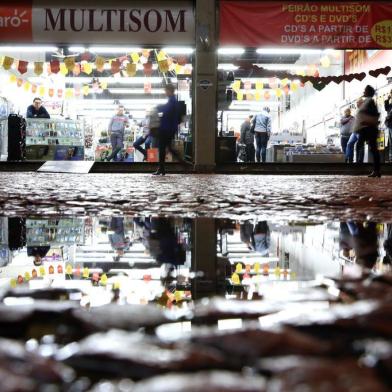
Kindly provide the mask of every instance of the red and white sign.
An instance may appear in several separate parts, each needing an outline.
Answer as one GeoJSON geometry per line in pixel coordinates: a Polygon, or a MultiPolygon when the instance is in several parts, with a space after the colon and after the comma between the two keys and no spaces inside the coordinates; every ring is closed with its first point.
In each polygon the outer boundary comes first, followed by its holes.
{"type": "Polygon", "coordinates": [[[392,1],[267,1],[238,1],[220,0],[220,45],[225,46],[237,45],[251,47],[271,46],[333,48],[338,49],[349,49],[360,48],[365,49],[392,48],[392,1]]]}
{"type": "Polygon", "coordinates": [[[194,43],[194,16],[192,0],[164,1],[151,0],[125,1],[118,0],[110,1],[94,1],[80,0],[63,1],[63,5],[56,5],[53,1],[41,0],[35,0],[0,2],[0,42],[39,43],[67,43],[88,44],[92,43],[101,44],[125,44],[130,46],[150,44],[169,44],[173,45],[190,44],[194,43]]]}

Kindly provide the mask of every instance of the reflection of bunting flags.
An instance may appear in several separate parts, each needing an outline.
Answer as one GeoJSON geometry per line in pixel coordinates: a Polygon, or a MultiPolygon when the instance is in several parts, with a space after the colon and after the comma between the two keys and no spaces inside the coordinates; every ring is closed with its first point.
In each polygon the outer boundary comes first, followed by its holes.
{"type": "Polygon", "coordinates": [[[144,85],[144,92],[147,94],[151,94],[152,90],[152,87],[151,82],[145,82],[144,85]]]}
{"type": "Polygon", "coordinates": [[[79,76],[81,72],[81,68],[80,64],[76,63],[78,64],[75,64],[75,65],[72,72],[73,72],[74,76],[79,76]]]}
{"type": "Polygon", "coordinates": [[[63,94],[63,90],[62,89],[58,89],[57,92],[57,94],[58,98],[62,98],[63,94]]]}
{"type": "Polygon", "coordinates": [[[126,72],[129,77],[131,77],[135,76],[137,68],[137,65],[133,63],[128,63],[126,66],[126,72]]]}
{"type": "Polygon", "coordinates": [[[29,91],[31,87],[31,82],[30,84],[27,80],[24,84],[24,89],[26,92],[29,91]]]}
{"type": "Polygon", "coordinates": [[[38,92],[40,96],[44,96],[45,94],[45,88],[44,86],[40,86],[38,90],[38,92]]]}
{"type": "Polygon", "coordinates": [[[290,81],[286,78],[285,78],[281,80],[281,85],[282,87],[286,86],[289,82],[290,81]]]}
{"type": "Polygon", "coordinates": [[[299,84],[292,82],[290,86],[291,90],[294,92],[298,90],[298,85],[299,84]]]}
{"type": "Polygon", "coordinates": [[[282,95],[282,90],[280,88],[276,88],[278,89],[275,89],[275,93],[278,98],[280,98],[282,95]]]}
{"type": "Polygon", "coordinates": [[[38,76],[42,74],[43,72],[43,62],[35,62],[34,65],[34,73],[38,76]]]}
{"type": "Polygon", "coordinates": [[[259,91],[256,91],[255,95],[255,99],[256,101],[260,101],[261,99],[261,95],[259,91]]]}
{"type": "Polygon", "coordinates": [[[89,94],[89,90],[90,90],[88,85],[84,85],[82,88],[83,95],[86,96],[89,94]]]}
{"type": "Polygon", "coordinates": [[[144,74],[147,76],[151,76],[153,71],[152,66],[154,65],[150,62],[147,63],[143,65],[144,70],[144,74]]]}
{"type": "Polygon", "coordinates": [[[11,83],[15,83],[17,80],[16,76],[13,74],[11,74],[9,80],[11,83]]]}
{"type": "Polygon", "coordinates": [[[67,57],[64,59],[64,63],[66,67],[69,72],[73,71],[73,70],[75,66],[75,57],[73,56],[69,57],[67,57]]]}
{"type": "Polygon", "coordinates": [[[19,79],[21,78],[17,79],[17,86],[20,87],[21,87],[23,83],[23,79],[19,79]]]}
{"type": "Polygon", "coordinates": [[[157,54],[157,61],[159,62],[165,60],[167,56],[166,57],[166,53],[162,50],[157,54]]]}
{"type": "Polygon", "coordinates": [[[100,83],[100,86],[102,90],[106,90],[108,86],[108,83],[105,81],[104,81],[100,83]]]}
{"type": "Polygon", "coordinates": [[[65,98],[68,99],[72,98],[74,95],[74,90],[71,88],[67,88],[65,91],[65,98]]]}
{"type": "Polygon", "coordinates": [[[18,64],[18,68],[17,68],[20,74],[23,74],[27,72],[28,62],[29,61],[25,61],[19,60],[18,64]]]}
{"type": "Polygon", "coordinates": [[[141,56],[140,59],[140,63],[143,64],[147,63],[148,62],[148,58],[143,56],[141,56]]]}
{"type": "Polygon", "coordinates": [[[50,68],[51,72],[57,74],[60,70],[60,64],[59,60],[51,60],[50,63],[50,68]]]}
{"type": "Polygon", "coordinates": [[[104,70],[105,60],[103,57],[97,56],[95,60],[95,63],[97,71],[102,72],[104,70]]]}
{"type": "Polygon", "coordinates": [[[269,100],[271,96],[269,91],[265,91],[264,96],[265,100],[269,100]]]}
{"type": "Polygon", "coordinates": [[[8,56],[4,56],[3,63],[3,67],[5,70],[9,70],[14,62],[14,58],[8,56]]]}
{"type": "Polygon", "coordinates": [[[111,63],[111,72],[114,74],[118,73],[119,71],[120,73],[120,69],[121,63],[117,58],[116,60],[112,60],[111,63]]]}
{"type": "Polygon", "coordinates": [[[241,81],[239,80],[235,80],[232,85],[233,90],[237,92],[240,90],[241,86],[241,81]]]}
{"type": "Polygon", "coordinates": [[[138,53],[134,52],[135,53],[131,53],[131,58],[133,62],[134,63],[138,63],[140,59],[140,57],[138,53]]]}
{"type": "Polygon", "coordinates": [[[256,84],[256,90],[263,90],[264,86],[264,83],[260,81],[257,81],[256,84]]]}
{"type": "Polygon", "coordinates": [[[243,99],[243,93],[241,92],[237,92],[237,99],[238,101],[242,101],[243,99]]]}
{"type": "Polygon", "coordinates": [[[150,50],[147,49],[143,49],[142,52],[142,56],[148,59],[150,55],[150,50]]]}
{"type": "Polygon", "coordinates": [[[169,70],[169,65],[167,60],[165,59],[166,60],[162,60],[158,62],[158,65],[160,72],[165,73],[167,73],[169,70]]]}
{"type": "Polygon", "coordinates": [[[54,89],[53,88],[49,88],[48,93],[49,97],[53,97],[54,95],[54,89]]]}
{"type": "Polygon", "coordinates": [[[179,64],[175,64],[175,68],[174,69],[176,74],[178,75],[183,73],[183,66],[179,64]]]}
{"type": "Polygon", "coordinates": [[[246,95],[246,100],[251,101],[255,98],[254,97],[253,94],[249,93],[247,94],[246,95]]]}
{"type": "Polygon", "coordinates": [[[31,90],[32,94],[36,94],[37,90],[37,86],[36,85],[32,85],[31,88],[31,90]]]}
{"type": "Polygon", "coordinates": [[[250,90],[252,86],[250,81],[245,81],[244,84],[244,89],[246,90],[250,90]]]}
{"type": "Polygon", "coordinates": [[[60,66],[60,74],[64,76],[66,76],[68,74],[68,70],[65,64],[63,63],[61,63],[60,66]]]}
{"type": "Polygon", "coordinates": [[[85,74],[90,75],[92,73],[93,69],[92,64],[87,62],[86,63],[82,63],[82,72],[87,73],[85,74]]]}

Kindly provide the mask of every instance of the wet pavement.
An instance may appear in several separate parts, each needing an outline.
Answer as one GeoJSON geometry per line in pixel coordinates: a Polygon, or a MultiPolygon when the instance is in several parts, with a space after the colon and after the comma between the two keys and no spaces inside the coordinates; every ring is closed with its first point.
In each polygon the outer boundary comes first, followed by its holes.
{"type": "Polygon", "coordinates": [[[365,177],[335,176],[263,176],[241,175],[170,175],[158,178],[147,175],[99,174],[73,175],[26,173],[1,173],[0,194],[0,210],[7,215],[34,214],[89,215],[121,213],[140,215],[201,216],[248,219],[256,215],[268,219],[271,214],[280,218],[301,220],[354,219],[392,220],[392,177],[385,177],[381,179],[369,179],[365,177]]]}

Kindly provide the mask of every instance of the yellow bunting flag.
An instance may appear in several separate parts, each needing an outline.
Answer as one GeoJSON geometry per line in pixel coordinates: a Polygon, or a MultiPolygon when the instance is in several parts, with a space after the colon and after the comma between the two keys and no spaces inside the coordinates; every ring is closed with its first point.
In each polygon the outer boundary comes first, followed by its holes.
{"type": "Polygon", "coordinates": [[[113,287],[114,290],[119,290],[121,285],[120,286],[120,282],[119,281],[115,281],[117,282],[114,282],[113,287]]]}
{"type": "Polygon", "coordinates": [[[183,292],[183,291],[176,290],[174,294],[174,295],[176,302],[180,302],[182,300],[183,292]]]}
{"type": "Polygon", "coordinates": [[[150,50],[147,49],[143,49],[142,52],[142,56],[148,59],[150,55],[150,50]]]}
{"type": "Polygon", "coordinates": [[[321,66],[325,68],[329,68],[331,64],[330,58],[327,56],[325,56],[321,58],[320,62],[321,66]]]}
{"type": "Polygon", "coordinates": [[[133,53],[131,53],[131,58],[133,62],[134,64],[135,62],[135,64],[139,62],[140,58],[139,54],[135,52],[133,53]]]}
{"type": "Polygon", "coordinates": [[[26,81],[23,86],[25,91],[26,91],[26,92],[30,90],[31,86],[31,83],[30,83],[26,81]]]}
{"type": "Polygon", "coordinates": [[[10,284],[11,288],[15,288],[17,285],[17,280],[14,278],[13,277],[10,281],[10,284]]]}
{"type": "Polygon", "coordinates": [[[240,278],[238,274],[239,273],[233,273],[231,278],[233,285],[240,285],[240,278]]]}
{"type": "Polygon", "coordinates": [[[102,72],[104,70],[105,60],[103,57],[97,56],[95,60],[95,63],[97,71],[102,72]]]}
{"type": "Polygon", "coordinates": [[[126,72],[129,77],[132,77],[136,75],[137,67],[138,66],[134,63],[128,63],[126,66],[126,72]]]}
{"type": "Polygon", "coordinates": [[[238,101],[242,101],[243,99],[243,93],[241,92],[237,92],[237,99],[238,101]]]}
{"type": "Polygon", "coordinates": [[[236,265],[236,269],[235,272],[237,273],[241,273],[243,268],[241,263],[237,263],[236,265]]]}
{"type": "Polygon", "coordinates": [[[72,265],[68,263],[66,266],[65,271],[66,269],[66,274],[68,275],[72,275],[73,271],[73,269],[72,265]]]}
{"type": "Polygon", "coordinates": [[[256,101],[260,101],[261,99],[261,93],[258,91],[257,90],[254,97],[256,101]]]}
{"type": "Polygon", "coordinates": [[[236,92],[238,92],[240,89],[241,85],[241,81],[239,80],[235,80],[232,85],[232,89],[236,92]]]}
{"type": "Polygon", "coordinates": [[[246,98],[249,102],[250,101],[254,100],[254,98],[253,94],[248,94],[250,93],[246,94],[246,98]]]}
{"type": "Polygon", "coordinates": [[[260,263],[256,262],[253,267],[255,273],[258,274],[260,271],[260,263]]]}
{"type": "Polygon", "coordinates": [[[283,94],[281,89],[280,88],[276,88],[278,89],[275,89],[275,93],[278,98],[280,98],[282,95],[283,94]]]}
{"type": "Polygon", "coordinates": [[[298,84],[294,82],[292,82],[290,86],[291,91],[295,92],[296,91],[298,90],[298,84]]]}
{"type": "Polygon", "coordinates": [[[100,86],[102,90],[106,90],[108,86],[108,82],[104,81],[100,83],[100,86]]]}
{"type": "Polygon", "coordinates": [[[108,279],[106,274],[105,273],[101,275],[101,277],[100,281],[101,285],[106,286],[107,284],[108,279]]]}
{"type": "Polygon", "coordinates": [[[261,91],[259,90],[263,90],[264,86],[264,83],[260,81],[256,81],[255,86],[256,90],[261,91]]]}
{"type": "Polygon", "coordinates": [[[63,63],[61,63],[60,66],[60,74],[64,76],[68,74],[68,70],[65,64],[63,63]]]}
{"type": "Polygon", "coordinates": [[[31,278],[31,277],[30,273],[26,271],[24,275],[24,277],[25,281],[29,281],[31,278]]]}
{"type": "Polygon", "coordinates": [[[167,57],[166,53],[162,50],[157,54],[157,58],[158,62],[165,60],[167,57]]]}
{"type": "Polygon", "coordinates": [[[87,62],[82,65],[83,72],[87,74],[88,75],[90,75],[92,73],[93,69],[93,67],[91,63],[87,62]]]}
{"type": "Polygon", "coordinates": [[[75,57],[73,56],[69,57],[67,57],[64,59],[64,63],[68,71],[73,71],[75,66],[75,57]]]}
{"type": "Polygon", "coordinates": [[[83,95],[86,96],[89,94],[90,89],[88,85],[84,85],[82,88],[83,95]]]}
{"type": "Polygon", "coordinates": [[[39,272],[40,276],[45,276],[46,274],[45,268],[42,266],[39,268],[39,272]]]}
{"type": "Polygon", "coordinates": [[[89,268],[86,267],[84,268],[83,269],[82,277],[86,279],[89,277],[89,268]]]}
{"type": "Polygon", "coordinates": [[[165,73],[167,73],[169,70],[169,65],[167,60],[162,60],[158,62],[158,64],[160,72],[165,73]]]}
{"type": "Polygon", "coordinates": [[[286,78],[285,78],[281,80],[281,86],[286,86],[289,82],[290,81],[286,78]]]}
{"type": "Polygon", "coordinates": [[[9,80],[11,83],[15,83],[17,81],[17,77],[13,74],[11,74],[9,78],[9,80]]]}
{"type": "Polygon", "coordinates": [[[74,95],[74,89],[72,88],[66,88],[65,93],[65,98],[68,99],[72,98],[74,95]]]}
{"type": "Polygon", "coordinates": [[[276,267],[274,271],[274,272],[276,276],[280,276],[281,272],[281,271],[280,267],[276,267]]]}
{"type": "Polygon", "coordinates": [[[4,56],[3,63],[3,67],[5,70],[9,70],[14,62],[14,58],[8,56],[4,56]]]}
{"type": "Polygon", "coordinates": [[[175,64],[175,68],[174,69],[176,74],[179,75],[177,74],[182,74],[183,72],[183,66],[182,66],[179,64],[175,64]]]}
{"type": "Polygon", "coordinates": [[[44,96],[45,94],[45,90],[46,90],[44,86],[40,86],[38,90],[38,92],[40,96],[44,96]]]}

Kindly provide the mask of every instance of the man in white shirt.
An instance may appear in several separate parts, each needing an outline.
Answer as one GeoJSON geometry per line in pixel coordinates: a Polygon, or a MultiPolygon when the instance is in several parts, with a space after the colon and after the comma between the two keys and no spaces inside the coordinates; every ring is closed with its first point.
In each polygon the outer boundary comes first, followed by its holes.
{"type": "Polygon", "coordinates": [[[109,134],[112,147],[112,151],[111,155],[106,158],[108,162],[109,161],[116,158],[119,151],[124,148],[124,134],[125,128],[129,126],[129,121],[128,117],[124,113],[124,106],[119,105],[117,110],[117,114],[113,116],[109,123],[108,130],[108,134],[109,134]]]}
{"type": "Polygon", "coordinates": [[[256,144],[256,158],[257,162],[266,162],[266,153],[268,141],[270,137],[271,131],[271,121],[270,110],[268,107],[264,107],[262,112],[256,115],[254,121],[254,128],[256,144]]]}

